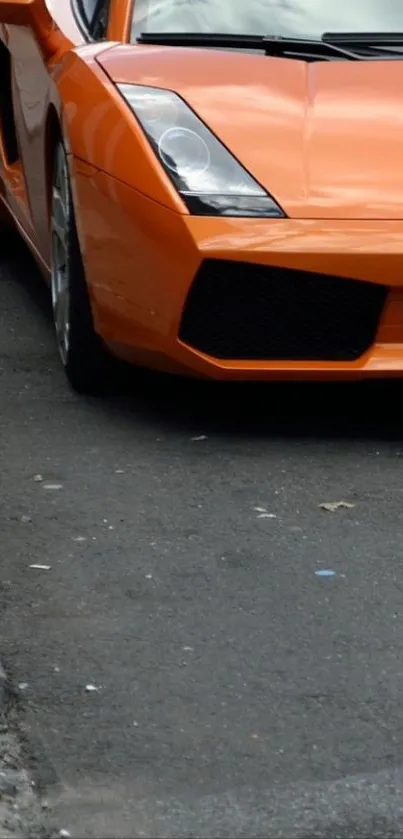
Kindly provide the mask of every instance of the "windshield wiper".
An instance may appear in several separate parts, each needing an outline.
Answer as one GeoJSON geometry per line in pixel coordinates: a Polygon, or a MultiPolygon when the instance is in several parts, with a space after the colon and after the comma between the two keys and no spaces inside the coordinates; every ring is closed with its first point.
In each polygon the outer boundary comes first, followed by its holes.
{"type": "Polygon", "coordinates": [[[374,52],[394,52],[399,54],[403,49],[403,33],[369,32],[344,32],[328,32],[323,34],[322,39],[325,42],[333,46],[338,46],[342,48],[348,48],[354,51],[360,51],[365,50],[374,52]]]}
{"type": "Polygon", "coordinates": [[[360,56],[341,45],[329,43],[324,40],[292,38],[277,36],[260,36],[236,34],[179,33],[143,32],[137,38],[138,43],[160,45],[217,48],[226,49],[257,50],[271,56],[302,56],[309,60],[330,60],[337,58],[352,60],[360,60],[360,56]]]}
{"type": "Polygon", "coordinates": [[[363,32],[354,33],[352,32],[329,32],[322,35],[322,40],[335,45],[340,44],[367,45],[365,44],[382,45],[399,45],[403,44],[403,33],[363,32]]]}

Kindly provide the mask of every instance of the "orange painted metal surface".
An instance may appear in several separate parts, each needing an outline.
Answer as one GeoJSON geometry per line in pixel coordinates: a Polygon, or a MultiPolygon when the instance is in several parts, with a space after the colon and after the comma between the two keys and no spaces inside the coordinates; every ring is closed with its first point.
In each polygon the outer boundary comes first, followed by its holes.
{"type": "Polygon", "coordinates": [[[0,128],[0,200],[8,209],[47,277],[50,257],[49,189],[55,131],[62,133],[68,154],[79,237],[97,332],[114,353],[133,362],[175,372],[226,379],[353,378],[403,375],[403,171],[400,163],[403,92],[403,61],[307,62],[225,51],[129,45],[128,40],[131,0],[111,0],[111,14],[106,41],[87,44],[67,0],[30,0],[37,14],[35,28],[19,25],[0,0],[0,38],[12,54],[15,92],[14,107],[20,159],[8,166],[0,128]],[[183,344],[178,336],[185,301],[204,259],[218,259],[306,271],[326,275],[386,285],[388,295],[374,343],[360,358],[349,362],[216,359],[183,344]],[[288,217],[281,219],[192,217],[158,160],[137,121],[117,89],[115,83],[140,84],[176,91],[280,204],[288,217]],[[46,7],[54,22],[49,32],[46,7]]]}

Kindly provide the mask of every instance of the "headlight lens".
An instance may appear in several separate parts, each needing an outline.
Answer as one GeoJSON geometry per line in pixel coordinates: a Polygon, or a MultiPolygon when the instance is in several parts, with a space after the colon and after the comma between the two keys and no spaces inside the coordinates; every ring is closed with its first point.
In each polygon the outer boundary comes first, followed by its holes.
{"type": "Polygon", "coordinates": [[[167,168],[171,170],[173,174],[185,179],[191,179],[203,175],[209,168],[211,161],[210,153],[206,142],[195,132],[187,128],[181,127],[168,128],[163,134],[158,144],[158,150],[160,158],[167,168]]]}
{"type": "Polygon", "coordinates": [[[135,85],[121,84],[117,87],[140,123],[156,154],[191,212],[197,215],[208,215],[279,218],[284,217],[284,213],[272,197],[253,178],[178,95],[166,90],[135,85]]]}

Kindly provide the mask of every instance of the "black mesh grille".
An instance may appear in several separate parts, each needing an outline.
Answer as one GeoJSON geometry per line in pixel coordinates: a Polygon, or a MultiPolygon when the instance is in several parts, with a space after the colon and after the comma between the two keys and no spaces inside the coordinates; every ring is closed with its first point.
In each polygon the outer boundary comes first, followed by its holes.
{"type": "Polygon", "coordinates": [[[373,343],[387,293],[387,288],[376,284],[326,275],[238,262],[207,260],[202,265],[189,292],[182,319],[179,336],[183,342],[211,356],[223,359],[258,360],[351,361],[360,357],[373,343]]]}

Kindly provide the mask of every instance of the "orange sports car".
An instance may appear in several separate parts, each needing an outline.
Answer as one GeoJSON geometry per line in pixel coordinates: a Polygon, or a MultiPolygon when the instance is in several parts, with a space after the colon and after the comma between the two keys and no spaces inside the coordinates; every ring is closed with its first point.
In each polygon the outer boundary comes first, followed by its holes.
{"type": "Polygon", "coordinates": [[[5,223],[11,218],[33,252],[51,288],[57,345],[70,383],[78,391],[94,390],[104,383],[110,353],[144,367],[215,379],[353,378],[403,375],[403,0],[354,0],[350,4],[324,0],[0,0],[0,201],[5,223]]]}

